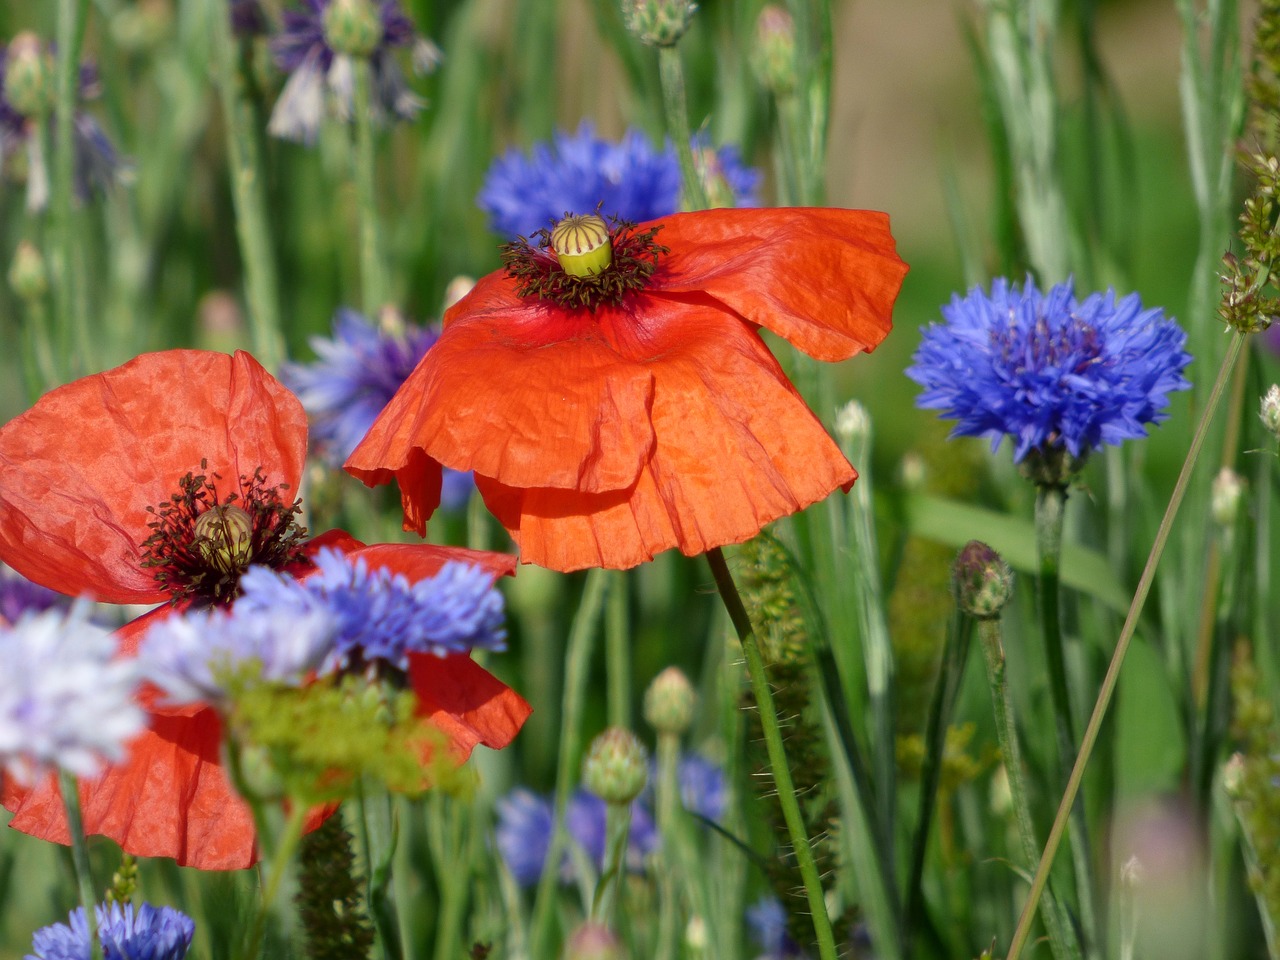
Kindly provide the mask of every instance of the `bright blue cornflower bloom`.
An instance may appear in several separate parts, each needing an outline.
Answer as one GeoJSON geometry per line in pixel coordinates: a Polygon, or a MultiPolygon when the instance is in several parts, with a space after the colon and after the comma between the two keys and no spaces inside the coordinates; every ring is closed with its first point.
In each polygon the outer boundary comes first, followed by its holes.
{"type": "MultiPolygon", "coordinates": [[[[133,904],[110,903],[95,906],[99,935],[105,960],[183,960],[190,947],[195,927],[191,918],[176,909],[143,904],[135,909],[133,904]]],[[[57,923],[38,930],[33,937],[33,954],[28,954],[23,960],[88,960],[91,954],[88,926],[83,906],[72,911],[68,923],[57,923]]]]}
{"type": "Polygon", "coordinates": [[[1003,279],[993,281],[989,295],[977,286],[963,299],[956,295],[942,311],[946,323],[929,325],[906,375],[926,388],[917,400],[918,407],[941,410],[942,417],[959,421],[951,435],[991,437],[993,451],[1007,435],[1014,444],[1014,462],[1020,462],[1033,451],[1065,450],[1079,460],[1100,446],[1145,437],[1145,425],[1165,419],[1169,392],[1190,387],[1182,373],[1192,357],[1183,350],[1187,334],[1158,308],[1144,310],[1136,293],[1117,301],[1112,290],[1077,302],[1070,280],[1042,294],[1029,277],[1022,290],[1003,279]]]}
{"type": "Polygon", "coordinates": [[[542,872],[549,848],[554,821],[554,811],[551,799],[522,787],[513,790],[497,801],[496,807],[498,819],[495,831],[496,844],[503,862],[521,887],[529,887],[536,884],[542,872]]]}
{"type": "Polygon", "coordinates": [[[201,703],[223,704],[229,699],[228,683],[251,665],[261,682],[298,687],[332,655],[337,626],[324,610],[270,609],[238,602],[229,609],[220,608],[193,610],[163,619],[148,629],[140,645],[137,661],[146,678],[165,693],[165,702],[170,705],[201,703]]]}
{"type": "MultiPolygon", "coordinates": [[[[316,455],[331,468],[338,469],[369,430],[372,424],[439,336],[434,329],[406,323],[394,331],[385,331],[354,310],[341,307],[333,317],[333,338],[311,337],[308,342],[318,358],[312,363],[285,362],[280,370],[280,379],[297,395],[309,417],[311,439],[316,455]]],[[[444,469],[441,503],[448,510],[466,505],[474,485],[470,474],[444,469]]]]}
{"type": "Polygon", "coordinates": [[[410,584],[407,578],[383,568],[370,569],[363,557],[350,562],[339,552],[325,547],[313,558],[318,570],[302,581],[259,567],[250,568],[241,579],[242,596],[236,601],[236,613],[258,611],[269,614],[304,616],[319,609],[334,625],[333,648],[321,672],[381,661],[401,670],[408,670],[410,653],[445,655],[479,649],[504,650],[506,637],[503,600],[487,572],[475,565],[449,561],[435,575],[410,584]]]}
{"type": "MultiPolygon", "coordinates": [[[[590,122],[584,120],[575,134],[557,132],[550,143],[537,143],[528,154],[512,148],[490,165],[476,204],[489,215],[491,230],[507,237],[528,236],[570,213],[594,212],[599,205],[601,214],[639,223],[679,211],[681,174],[674,147],[669,143],[659,152],[640,131],[630,130],[617,144],[597,137],[590,122]]],[[[725,147],[716,152],[716,173],[723,177],[739,206],[755,205],[760,173],[744,164],[736,148],[725,147]]],[[[694,151],[702,149],[700,140],[695,139],[694,151]]]]}
{"type": "MultiPolygon", "coordinates": [[[[351,118],[354,77],[350,58],[330,48],[324,30],[324,14],[331,0],[303,0],[301,7],[283,11],[283,31],[270,43],[277,66],[289,75],[269,120],[268,131],[277,137],[309,144],[314,142],[329,101],[342,121],[351,118]]],[[[395,47],[410,47],[415,74],[431,73],[442,57],[436,45],[418,35],[396,0],[382,0],[378,5],[383,35],[369,59],[374,119],[412,120],[426,104],[408,88],[393,55],[395,47]]]]}

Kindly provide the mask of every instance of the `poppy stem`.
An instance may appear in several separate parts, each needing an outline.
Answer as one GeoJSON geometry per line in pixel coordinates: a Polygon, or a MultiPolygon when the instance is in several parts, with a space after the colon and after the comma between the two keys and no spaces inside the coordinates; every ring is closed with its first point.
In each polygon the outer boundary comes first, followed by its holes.
{"type": "Polygon", "coordinates": [[[797,866],[803,879],[821,960],[836,960],[837,952],[821,881],[809,842],[787,759],[779,722],[759,645],[749,618],[720,548],[708,550],[706,555],[719,592],[743,647],[749,678],[758,709],[771,769],[797,866]]]}
{"type": "Polygon", "coordinates": [[[245,67],[245,44],[232,35],[227,9],[224,4],[214,4],[211,10],[213,35],[218,54],[217,81],[226,127],[231,187],[237,234],[244,272],[250,331],[255,357],[270,371],[276,371],[284,356],[275,255],[265,204],[264,189],[265,175],[262,165],[258,131],[261,127],[255,104],[247,94],[248,82],[245,67]]]}
{"type": "Polygon", "coordinates": [[[606,662],[608,685],[608,715],[609,725],[630,728],[631,720],[631,648],[628,615],[628,605],[626,573],[622,571],[613,571],[610,579],[605,626],[606,662]]]}
{"type": "Polygon", "coordinates": [[[1077,795],[1083,775],[1110,703],[1129,644],[1136,630],[1138,620],[1153,582],[1156,569],[1166,544],[1212,420],[1247,335],[1236,330],[1229,344],[1220,369],[1203,410],[1185,460],[1154,541],[1104,679],[1060,804],[1005,960],[1017,960],[1026,941],[1055,856],[1077,795]]]}
{"type": "Polygon", "coordinates": [[[92,960],[103,960],[103,951],[98,929],[96,910],[97,897],[92,878],[92,874],[79,798],[77,781],[74,776],[64,770],[59,770],[59,785],[65,808],[71,841],[71,852],[81,901],[85,914],[92,960]]]}
{"type": "Polygon", "coordinates": [[[689,210],[704,210],[708,205],[705,187],[696,167],[691,146],[683,68],[678,46],[663,46],[658,49],[660,77],[667,131],[675,146],[681,172],[683,206],[689,210]]]}
{"type": "Polygon", "coordinates": [[[368,58],[354,58],[353,114],[355,133],[354,177],[360,221],[360,248],[362,299],[365,314],[371,320],[376,320],[379,310],[386,304],[386,284],[377,203],[371,84],[371,66],[368,58]]]}

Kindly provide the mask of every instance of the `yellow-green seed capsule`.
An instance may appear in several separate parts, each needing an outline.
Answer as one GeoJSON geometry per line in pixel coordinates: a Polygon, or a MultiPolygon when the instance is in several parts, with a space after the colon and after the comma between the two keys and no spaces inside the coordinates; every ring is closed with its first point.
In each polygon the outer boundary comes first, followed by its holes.
{"type": "Polygon", "coordinates": [[[209,565],[220,572],[231,575],[244,570],[249,564],[252,557],[252,545],[253,525],[251,516],[243,509],[231,504],[213,507],[196,518],[194,528],[195,544],[201,555],[209,565]]]}
{"type": "Polygon", "coordinates": [[[763,86],[775,95],[781,97],[794,93],[798,83],[794,21],[789,12],[778,4],[768,4],[762,8],[757,20],[755,49],[751,53],[751,62],[757,77],[763,86]]]}
{"type": "Polygon", "coordinates": [[[594,214],[569,216],[559,222],[551,232],[551,247],[562,269],[571,276],[586,277],[601,273],[611,265],[613,253],[608,227],[600,216],[594,214]]]}

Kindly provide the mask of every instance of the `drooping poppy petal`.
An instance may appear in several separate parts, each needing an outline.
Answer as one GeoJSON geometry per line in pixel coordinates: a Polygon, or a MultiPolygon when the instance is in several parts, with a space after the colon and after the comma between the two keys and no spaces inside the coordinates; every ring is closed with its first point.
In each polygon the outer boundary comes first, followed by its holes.
{"type": "Polygon", "coordinates": [[[779,334],[805,353],[823,361],[839,361],[876,347],[891,330],[892,307],[908,267],[898,258],[886,213],[824,208],[757,208],[734,210],[712,210],[664,218],[657,241],[670,248],[649,288],[653,294],[701,292],[712,296],[750,322],[779,334]]]}
{"type": "Polygon", "coordinates": [[[601,273],[576,280],[556,265],[551,253],[517,245],[507,251],[511,268],[486,277],[446,314],[443,335],[350,457],[345,468],[369,485],[398,480],[407,528],[422,532],[436,501],[441,466],[473,470],[485,502],[521,547],[521,560],[567,571],[590,566],[626,568],[674,546],[691,555],[751,537],[765,524],[850,485],[857,475],[805,405],[755,331],[763,325],[820,359],[837,360],[876,346],[889,331],[892,305],[905,273],[883,214],[838,209],[704,210],[609,233],[622,255],[601,273]]]}
{"type": "Polygon", "coordinates": [[[32,580],[72,596],[83,592],[110,603],[156,603],[169,598],[142,564],[142,544],[150,534],[148,508],[167,502],[186,472],[218,474],[220,492],[238,490],[239,478],[262,468],[270,485],[287,484],[296,492],[305,456],[306,418],[300,403],[247,353],[223,354],[185,350],[143,355],[111,371],[87,377],[50,392],[25,413],[0,429],[0,559],[32,580]]]}

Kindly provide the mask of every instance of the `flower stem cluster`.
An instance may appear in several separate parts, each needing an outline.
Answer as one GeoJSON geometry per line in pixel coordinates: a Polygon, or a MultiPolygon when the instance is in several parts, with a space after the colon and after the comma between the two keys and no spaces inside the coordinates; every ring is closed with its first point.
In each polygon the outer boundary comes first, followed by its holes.
{"type": "MultiPolygon", "coordinates": [[[[634,223],[610,217],[608,242],[612,251],[611,262],[594,272],[574,276],[562,263],[553,246],[553,237],[560,228],[538,230],[529,239],[522,236],[502,247],[502,258],[507,274],[517,282],[517,293],[520,297],[548,300],[562,307],[593,309],[601,304],[618,305],[630,293],[644,289],[657,267],[659,257],[669,251],[654,241],[660,225],[638,232],[634,223]],[[536,248],[530,241],[537,240],[536,248]]],[[[562,223],[573,219],[573,215],[567,212],[562,223]]]]}

